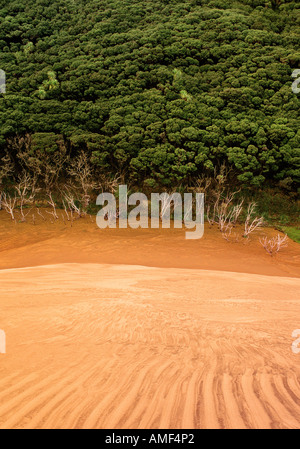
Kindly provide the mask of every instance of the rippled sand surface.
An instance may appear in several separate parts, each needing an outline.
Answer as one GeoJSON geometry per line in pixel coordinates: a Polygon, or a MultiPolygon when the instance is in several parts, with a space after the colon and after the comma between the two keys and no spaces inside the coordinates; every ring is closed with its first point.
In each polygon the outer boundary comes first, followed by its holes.
{"type": "Polygon", "coordinates": [[[6,220],[1,222],[0,281],[0,328],[5,330],[7,339],[6,354],[0,354],[0,427],[9,428],[298,428],[300,421],[300,355],[292,352],[292,331],[300,327],[299,247],[293,242],[274,260],[263,252],[254,238],[249,244],[225,242],[214,230],[208,230],[201,241],[185,241],[179,231],[155,230],[140,232],[96,229],[93,223],[83,222],[67,229],[59,225],[48,226],[12,225],[6,220]]]}

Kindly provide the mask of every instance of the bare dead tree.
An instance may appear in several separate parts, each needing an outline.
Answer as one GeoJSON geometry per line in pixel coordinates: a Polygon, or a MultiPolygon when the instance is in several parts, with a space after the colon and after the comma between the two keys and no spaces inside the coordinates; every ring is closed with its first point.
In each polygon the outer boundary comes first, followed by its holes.
{"type": "Polygon", "coordinates": [[[0,171],[0,190],[1,190],[3,182],[3,180],[7,178],[10,174],[12,174],[14,169],[14,165],[10,158],[8,154],[5,155],[5,156],[1,158],[0,171]]]}
{"type": "MultiPolygon", "coordinates": [[[[76,201],[74,196],[72,192],[69,190],[68,190],[63,194],[64,196],[63,202],[65,205],[65,201],[70,212],[71,218],[71,222],[73,222],[73,213],[76,213],[79,219],[81,217],[86,213],[83,213],[81,209],[76,205],[75,201],[76,201]]],[[[66,212],[66,208],[65,206],[65,210],[66,212]]]]}
{"type": "Polygon", "coordinates": [[[26,217],[30,211],[30,209],[25,215],[24,208],[25,204],[31,204],[34,200],[36,191],[35,180],[32,176],[30,176],[28,172],[24,171],[18,178],[18,181],[14,188],[15,188],[17,201],[22,222],[26,221],[26,217]]]}
{"type": "Polygon", "coordinates": [[[193,203],[194,202],[188,202],[187,206],[185,203],[184,208],[184,215],[183,213],[184,222],[185,222],[189,221],[192,217],[193,203]]]}
{"type": "Polygon", "coordinates": [[[4,192],[3,195],[2,200],[2,204],[5,210],[8,214],[10,214],[12,220],[15,220],[14,210],[15,210],[17,200],[16,195],[16,193],[12,198],[9,194],[4,192]]]}
{"type": "Polygon", "coordinates": [[[70,221],[70,217],[69,213],[67,209],[67,207],[64,200],[62,202],[64,207],[64,211],[66,215],[68,221],[70,221]]]}
{"type": "Polygon", "coordinates": [[[198,193],[206,193],[212,183],[212,179],[207,177],[200,177],[196,182],[196,186],[194,190],[198,193]]]}
{"type": "Polygon", "coordinates": [[[228,242],[238,243],[239,241],[239,236],[237,232],[232,233],[233,229],[233,226],[232,226],[225,229],[227,230],[222,232],[222,237],[228,242]]]}
{"type": "Polygon", "coordinates": [[[227,230],[222,231],[222,236],[225,240],[229,242],[230,241],[230,237],[232,232],[232,225],[230,228],[229,226],[225,229],[227,230]]]}
{"type": "Polygon", "coordinates": [[[256,204],[255,202],[251,202],[248,206],[247,211],[247,216],[245,222],[244,228],[244,232],[243,237],[247,237],[255,230],[259,228],[263,225],[264,222],[263,217],[256,217],[252,218],[255,212],[256,204]]]}
{"type": "Polygon", "coordinates": [[[239,203],[237,205],[233,205],[232,203],[235,196],[239,191],[236,191],[229,193],[228,192],[226,196],[222,196],[221,192],[217,192],[216,199],[213,210],[213,216],[209,219],[210,223],[217,223],[218,227],[221,232],[225,231],[229,228],[236,225],[236,223],[242,211],[243,200],[239,203]]]}
{"type": "Polygon", "coordinates": [[[171,193],[165,192],[160,195],[161,205],[161,207],[159,213],[159,218],[162,220],[165,216],[168,210],[169,208],[170,210],[170,194],[171,193]]]}
{"type": "Polygon", "coordinates": [[[92,197],[92,192],[97,190],[109,192],[114,194],[118,188],[122,176],[117,174],[112,179],[104,174],[97,176],[97,180],[95,180],[95,174],[91,164],[89,156],[82,150],[75,159],[71,162],[67,173],[73,178],[74,182],[66,187],[67,192],[63,194],[63,204],[68,221],[70,218],[67,209],[71,210],[80,217],[85,217],[92,197]],[[76,198],[80,204],[80,207],[75,204],[76,198]]]}
{"type": "Polygon", "coordinates": [[[210,205],[208,205],[207,208],[207,213],[206,213],[208,224],[209,222],[209,227],[211,228],[213,226],[214,222],[213,218],[210,217],[210,205]]]}
{"type": "Polygon", "coordinates": [[[243,209],[243,205],[244,199],[242,199],[238,204],[233,207],[232,211],[231,220],[233,224],[233,226],[236,226],[238,219],[239,218],[241,214],[243,209]]]}
{"type": "Polygon", "coordinates": [[[53,216],[55,220],[59,218],[56,211],[56,205],[51,192],[48,192],[47,195],[48,199],[47,202],[52,209],[50,212],[48,211],[45,212],[53,216]]]}
{"type": "MultiPolygon", "coordinates": [[[[120,185],[125,183],[124,176],[126,175],[122,174],[115,174],[113,178],[109,177],[108,176],[104,174],[100,174],[97,179],[96,188],[97,189],[101,191],[101,193],[106,192],[108,192],[114,194],[118,190],[119,186],[120,185]]],[[[104,218],[107,220],[114,220],[118,218],[119,218],[119,211],[117,208],[116,212],[110,211],[109,211],[104,218]]],[[[129,189],[131,187],[127,185],[129,189]]],[[[91,220],[91,216],[90,214],[90,218],[91,220]]]]}
{"type": "MultiPolygon", "coordinates": [[[[52,208],[52,212],[46,211],[52,215],[55,220],[58,219],[55,204],[53,198],[53,192],[57,187],[59,177],[64,166],[68,158],[66,146],[62,137],[54,142],[57,146],[56,150],[47,151],[43,147],[35,145],[32,141],[31,135],[27,134],[27,135],[10,139],[9,144],[11,148],[15,148],[17,151],[17,155],[21,166],[35,178],[37,184],[41,186],[46,193],[47,199],[47,204],[52,208]]],[[[42,214],[38,212],[38,214],[44,218],[42,214]]]]}
{"type": "Polygon", "coordinates": [[[226,188],[227,180],[229,172],[230,174],[231,169],[230,169],[223,163],[219,168],[215,167],[213,176],[209,178],[209,186],[211,186],[211,191],[213,195],[218,194],[223,194],[226,188]]]}
{"type": "Polygon", "coordinates": [[[259,239],[261,245],[262,245],[266,252],[272,256],[277,253],[283,248],[288,246],[287,238],[288,240],[286,233],[284,236],[280,236],[280,234],[277,234],[277,236],[272,238],[268,238],[267,236],[264,237],[259,239]]]}
{"type": "Polygon", "coordinates": [[[4,191],[4,188],[3,184],[4,180],[8,178],[12,174],[14,169],[14,165],[8,153],[3,157],[1,158],[0,171],[0,209],[3,207],[7,213],[11,216],[11,219],[15,221],[15,215],[14,211],[16,206],[17,199],[15,193],[13,197],[8,193],[4,191]]]}
{"type": "Polygon", "coordinates": [[[8,178],[10,174],[14,173],[13,172],[14,166],[8,154],[3,157],[2,156],[0,167],[0,211],[2,207],[2,201],[4,197],[4,189],[3,184],[4,180],[8,178]]]}
{"type": "Polygon", "coordinates": [[[67,150],[63,139],[56,142],[57,146],[57,151],[48,152],[43,149],[35,148],[32,144],[31,137],[28,135],[20,139],[17,144],[19,146],[18,157],[22,166],[32,173],[34,173],[37,179],[42,185],[47,194],[51,193],[57,186],[58,179],[65,164],[68,160],[67,150]]]}
{"type": "Polygon", "coordinates": [[[118,187],[120,183],[120,176],[117,174],[116,174],[113,179],[107,180],[106,183],[108,192],[112,193],[114,194],[118,188],[118,187]]]}
{"type": "Polygon", "coordinates": [[[31,137],[29,133],[28,133],[24,135],[16,135],[7,139],[7,143],[8,151],[19,155],[22,151],[27,152],[30,150],[31,144],[31,137]]]}
{"type": "Polygon", "coordinates": [[[231,224],[230,219],[231,213],[229,209],[228,211],[228,204],[224,203],[223,202],[217,212],[217,219],[218,227],[221,232],[227,231],[227,229],[231,227],[231,224]]]}
{"type": "Polygon", "coordinates": [[[39,208],[37,208],[37,214],[41,216],[44,221],[46,221],[46,219],[43,215],[39,210],[39,208]]]}
{"type": "Polygon", "coordinates": [[[3,200],[4,192],[3,191],[0,191],[0,211],[2,208],[2,198],[3,200]]]}
{"type": "Polygon", "coordinates": [[[79,187],[81,191],[81,202],[82,210],[80,215],[82,216],[87,213],[87,209],[90,203],[91,196],[91,192],[99,186],[94,180],[93,171],[90,163],[89,156],[82,150],[75,159],[71,161],[68,170],[69,175],[75,180],[75,185],[79,187]]]}
{"type": "Polygon", "coordinates": [[[236,222],[239,215],[237,207],[234,211],[234,215],[232,209],[232,203],[235,196],[240,190],[231,193],[227,185],[228,177],[232,169],[228,167],[223,163],[219,168],[215,167],[213,176],[208,178],[201,178],[199,185],[200,191],[205,192],[206,196],[206,205],[207,203],[206,215],[210,228],[216,223],[221,231],[227,226],[229,215],[233,214],[233,219],[236,222]]]}
{"type": "Polygon", "coordinates": [[[120,184],[124,184],[124,180],[122,175],[116,174],[115,175],[112,179],[108,177],[104,174],[101,174],[99,178],[96,189],[101,189],[102,194],[105,191],[114,194],[117,190],[120,184]]]}

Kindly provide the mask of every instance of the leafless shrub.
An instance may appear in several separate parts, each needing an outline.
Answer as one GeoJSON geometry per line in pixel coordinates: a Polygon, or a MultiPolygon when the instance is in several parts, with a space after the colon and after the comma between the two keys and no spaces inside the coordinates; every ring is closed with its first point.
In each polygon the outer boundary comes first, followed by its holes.
{"type": "Polygon", "coordinates": [[[65,214],[68,221],[70,221],[70,215],[64,200],[62,201],[63,205],[65,214]]]}
{"type": "Polygon", "coordinates": [[[229,242],[230,241],[230,237],[232,232],[232,227],[233,226],[229,227],[226,229],[227,230],[222,232],[222,236],[225,240],[229,242]]]}
{"type": "Polygon", "coordinates": [[[225,189],[227,182],[228,176],[231,171],[231,168],[228,168],[224,163],[220,166],[219,170],[216,166],[214,172],[213,179],[212,177],[211,183],[215,187],[212,189],[216,192],[220,192],[223,193],[225,189]]]}
{"type": "Polygon", "coordinates": [[[67,187],[67,193],[63,195],[64,200],[63,204],[68,221],[70,219],[67,212],[67,208],[83,218],[87,213],[88,207],[90,203],[93,192],[98,190],[109,192],[114,194],[118,188],[121,176],[117,175],[112,179],[105,174],[101,174],[96,178],[94,171],[91,164],[90,159],[87,153],[83,151],[81,151],[76,158],[71,161],[68,169],[68,173],[73,180],[67,187]],[[80,208],[75,205],[75,198],[79,200],[80,204],[80,208]]]}
{"type": "Polygon", "coordinates": [[[7,155],[3,157],[2,156],[0,167],[0,211],[2,208],[2,201],[4,198],[3,182],[12,172],[13,174],[13,164],[9,156],[7,155]]]}
{"type": "Polygon", "coordinates": [[[253,216],[255,212],[256,204],[255,202],[251,202],[248,206],[247,211],[247,216],[245,222],[244,228],[244,232],[243,237],[247,237],[256,229],[260,228],[263,224],[263,217],[253,217],[253,216]]]}
{"type": "Polygon", "coordinates": [[[237,232],[232,232],[233,230],[233,226],[232,226],[225,229],[227,230],[222,232],[222,237],[228,242],[234,243],[238,243],[240,240],[240,238],[237,232]]]}
{"type": "Polygon", "coordinates": [[[17,200],[16,195],[16,193],[12,198],[9,194],[4,192],[3,195],[2,200],[2,204],[5,210],[8,214],[10,214],[12,220],[15,220],[14,210],[15,210],[17,200]]]}
{"type": "Polygon", "coordinates": [[[76,200],[74,195],[69,188],[63,195],[63,202],[65,210],[67,217],[69,217],[67,210],[68,209],[70,213],[71,221],[72,223],[74,216],[73,218],[73,213],[76,213],[78,217],[79,218],[86,214],[84,213],[86,212],[82,212],[81,208],[77,206],[75,202],[76,200]]]}
{"type": "Polygon", "coordinates": [[[71,228],[73,225],[74,218],[73,211],[73,210],[70,211],[71,221],[71,228]]]}
{"type": "Polygon", "coordinates": [[[39,210],[39,208],[37,208],[37,214],[41,216],[44,221],[46,221],[46,219],[43,215],[39,210]]]}
{"type": "Polygon", "coordinates": [[[202,177],[198,179],[197,179],[195,187],[193,190],[197,193],[206,193],[211,185],[212,181],[212,179],[208,177],[202,177]]]}
{"type": "Polygon", "coordinates": [[[277,234],[277,236],[272,238],[268,238],[267,236],[264,237],[259,239],[260,242],[266,252],[272,256],[277,253],[283,248],[288,246],[287,237],[286,233],[284,236],[280,236],[280,234],[277,234]]]}
{"type": "Polygon", "coordinates": [[[4,179],[8,177],[11,173],[13,173],[14,166],[8,154],[3,157],[2,156],[0,167],[0,190],[1,190],[4,179]]]}
{"type": "Polygon", "coordinates": [[[22,222],[26,221],[26,216],[29,214],[30,210],[25,214],[24,210],[24,206],[33,202],[35,197],[36,191],[36,180],[25,171],[19,176],[18,181],[15,186],[16,195],[17,203],[18,204],[22,222]]]}
{"type": "Polygon", "coordinates": [[[209,222],[209,227],[211,228],[213,226],[214,222],[213,218],[210,217],[210,205],[208,205],[207,208],[207,213],[206,213],[208,224],[209,222]]]}
{"type": "Polygon", "coordinates": [[[56,142],[57,146],[57,151],[45,151],[44,149],[33,147],[31,136],[27,135],[23,137],[18,137],[11,139],[9,143],[11,147],[17,148],[17,152],[20,163],[24,168],[34,175],[47,194],[54,191],[57,186],[58,179],[66,162],[68,161],[69,157],[67,154],[66,146],[62,138],[56,142]]]}
{"type": "Polygon", "coordinates": [[[242,199],[238,204],[233,207],[231,216],[231,220],[234,227],[237,223],[238,219],[242,212],[243,208],[243,204],[244,200],[242,199]]]}
{"type": "Polygon", "coordinates": [[[123,176],[117,174],[112,178],[107,177],[104,173],[99,177],[99,181],[96,188],[101,189],[103,194],[104,191],[114,194],[117,190],[120,184],[124,184],[125,182],[123,178],[123,176]]]}
{"type": "Polygon", "coordinates": [[[64,214],[62,212],[61,217],[62,219],[64,224],[66,225],[66,222],[64,214]]]}
{"type": "Polygon", "coordinates": [[[207,214],[208,220],[210,224],[217,223],[218,227],[221,232],[225,231],[229,228],[236,225],[238,219],[242,211],[243,205],[243,199],[237,205],[233,205],[234,196],[239,192],[237,191],[228,193],[223,197],[221,192],[217,192],[215,201],[213,209],[213,213],[210,218],[209,213],[210,209],[207,209],[207,214]]]}
{"type": "Polygon", "coordinates": [[[159,212],[159,216],[161,220],[163,219],[168,211],[170,211],[171,202],[170,201],[170,195],[172,195],[172,193],[170,192],[165,192],[160,195],[161,207],[159,212]]]}
{"type": "Polygon", "coordinates": [[[89,205],[91,196],[91,192],[99,186],[94,180],[93,175],[93,171],[89,159],[88,155],[82,150],[79,155],[75,159],[70,162],[70,166],[68,170],[69,175],[75,180],[75,185],[79,187],[81,191],[81,202],[82,208],[81,215],[85,214],[89,205]]]}
{"type": "Polygon", "coordinates": [[[203,191],[207,191],[206,196],[206,205],[207,203],[206,215],[210,228],[216,223],[221,233],[231,226],[235,226],[236,223],[242,211],[243,199],[238,205],[233,205],[236,194],[241,190],[231,192],[227,186],[227,182],[228,176],[232,169],[223,164],[218,168],[220,169],[215,168],[213,176],[204,180],[202,178],[200,183],[203,191]]]}
{"type": "Polygon", "coordinates": [[[53,209],[51,211],[47,211],[45,212],[53,216],[56,221],[59,218],[57,214],[55,201],[54,200],[51,192],[48,192],[47,195],[48,199],[47,201],[48,205],[53,209]]]}

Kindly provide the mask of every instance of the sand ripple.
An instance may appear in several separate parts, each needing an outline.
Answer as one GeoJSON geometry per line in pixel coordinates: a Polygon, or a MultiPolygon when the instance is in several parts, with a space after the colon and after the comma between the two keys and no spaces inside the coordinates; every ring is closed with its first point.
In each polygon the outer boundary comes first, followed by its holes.
{"type": "Polygon", "coordinates": [[[291,353],[292,330],[300,327],[299,279],[293,278],[195,270],[154,268],[89,264],[63,264],[57,265],[0,271],[1,294],[0,305],[0,328],[5,330],[7,338],[7,354],[0,354],[0,428],[283,428],[298,428],[300,420],[300,355],[291,353]]]}

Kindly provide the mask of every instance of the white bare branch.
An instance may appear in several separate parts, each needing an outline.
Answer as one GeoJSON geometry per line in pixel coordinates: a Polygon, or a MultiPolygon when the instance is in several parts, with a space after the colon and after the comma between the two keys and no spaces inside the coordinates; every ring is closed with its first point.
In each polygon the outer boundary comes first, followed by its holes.
{"type": "Polygon", "coordinates": [[[288,246],[287,235],[285,234],[284,236],[280,236],[280,234],[277,234],[277,236],[272,238],[268,238],[267,236],[264,237],[259,239],[260,242],[266,252],[272,256],[277,253],[283,248],[288,246]]]}
{"type": "Polygon", "coordinates": [[[36,191],[35,182],[37,181],[32,177],[24,170],[23,173],[19,176],[18,181],[14,188],[15,188],[17,201],[18,204],[22,222],[26,221],[26,217],[29,213],[31,209],[25,214],[24,210],[24,206],[33,202],[35,197],[36,191]]]}
{"type": "Polygon", "coordinates": [[[66,202],[71,215],[71,221],[73,221],[73,212],[75,212],[78,216],[78,218],[82,217],[86,213],[81,211],[80,207],[79,207],[75,204],[75,200],[74,196],[69,189],[68,191],[64,193],[64,198],[63,202],[67,216],[68,218],[67,209],[65,203],[66,202]]]}
{"type": "Polygon", "coordinates": [[[49,199],[48,198],[47,202],[52,209],[52,211],[46,211],[46,213],[50,214],[56,219],[58,219],[59,218],[56,211],[56,206],[52,196],[52,193],[50,192],[48,192],[47,195],[49,199]]]}
{"type": "Polygon", "coordinates": [[[247,212],[247,216],[245,221],[244,230],[244,237],[248,237],[253,231],[259,228],[263,225],[264,222],[263,217],[254,217],[253,219],[253,215],[255,212],[256,204],[255,202],[251,202],[248,206],[247,212]]]}
{"type": "Polygon", "coordinates": [[[14,208],[15,210],[17,200],[16,195],[16,193],[14,197],[12,197],[7,193],[3,193],[2,200],[2,204],[5,210],[8,214],[10,214],[12,220],[15,220],[14,212],[14,208]]]}

